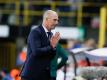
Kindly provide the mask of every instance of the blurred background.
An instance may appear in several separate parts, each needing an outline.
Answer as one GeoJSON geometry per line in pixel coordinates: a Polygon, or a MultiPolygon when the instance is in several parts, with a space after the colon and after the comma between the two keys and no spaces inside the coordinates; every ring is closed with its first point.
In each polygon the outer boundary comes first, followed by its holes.
{"type": "Polygon", "coordinates": [[[0,0],[0,70],[6,70],[10,72],[11,71],[14,69],[20,69],[21,64],[22,65],[26,58],[26,54],[27,48],[26,50],[27,44],[27,38],[29,33],[32,28],[37,26],[37,25],[41,24],[42,20],[42,15],[45,10],[51,9],[57,11],[59,15],[59,24],[55,30],[55,31],[59,31],[61,34],[61,38],[60,42],[64,48],[68,50],[70,49],[82,47],[97,48],[101,48],[105,46],[107,46],[107,20],[106,22],[107,16],[107,0],[0,0]]]}

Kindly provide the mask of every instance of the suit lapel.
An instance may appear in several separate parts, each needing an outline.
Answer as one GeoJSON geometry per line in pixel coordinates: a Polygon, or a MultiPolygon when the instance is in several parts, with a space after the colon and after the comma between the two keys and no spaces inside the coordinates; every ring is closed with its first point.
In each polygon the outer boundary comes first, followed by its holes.
{"type": "Polygon", "coordinates": [[[45,30],[44,30],[42,25],[39,26],[42,36],[41,34],[41,39],[44,41],[42,42],[48,44],[46,42],[50,43],[49,42],[49,40],[46,34],[45,30]]]}

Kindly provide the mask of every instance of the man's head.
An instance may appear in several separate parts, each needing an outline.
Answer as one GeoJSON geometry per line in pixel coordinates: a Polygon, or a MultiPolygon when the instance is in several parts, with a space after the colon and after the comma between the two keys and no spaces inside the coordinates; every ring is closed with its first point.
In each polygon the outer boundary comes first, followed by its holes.
{"type": "Polygon", "coordinates": [[[58,23],[58,15],[55,11],[51,10],[48,10],[44,12],[43,17],[43,25],[50,31],[55,28],[55,27],[58,23]]]}

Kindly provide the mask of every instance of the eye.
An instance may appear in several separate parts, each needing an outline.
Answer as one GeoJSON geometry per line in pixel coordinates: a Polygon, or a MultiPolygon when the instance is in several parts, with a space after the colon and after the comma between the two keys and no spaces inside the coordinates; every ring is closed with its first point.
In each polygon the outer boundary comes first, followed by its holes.
{"type": "Polygon", "coordinates": [[[57,19],[53,19],[54,21],[58,21],[59,23],[59,20],[57,19]]]}

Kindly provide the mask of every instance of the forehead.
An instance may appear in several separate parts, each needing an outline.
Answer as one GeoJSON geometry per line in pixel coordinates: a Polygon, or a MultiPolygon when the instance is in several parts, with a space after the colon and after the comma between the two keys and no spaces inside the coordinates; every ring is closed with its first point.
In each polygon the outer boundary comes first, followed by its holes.
{"type": "Polygon", "coordinates": [[[58,19],[58,15],[56,14],[51,14],[50,17],[52,19],[58,19]]]}

